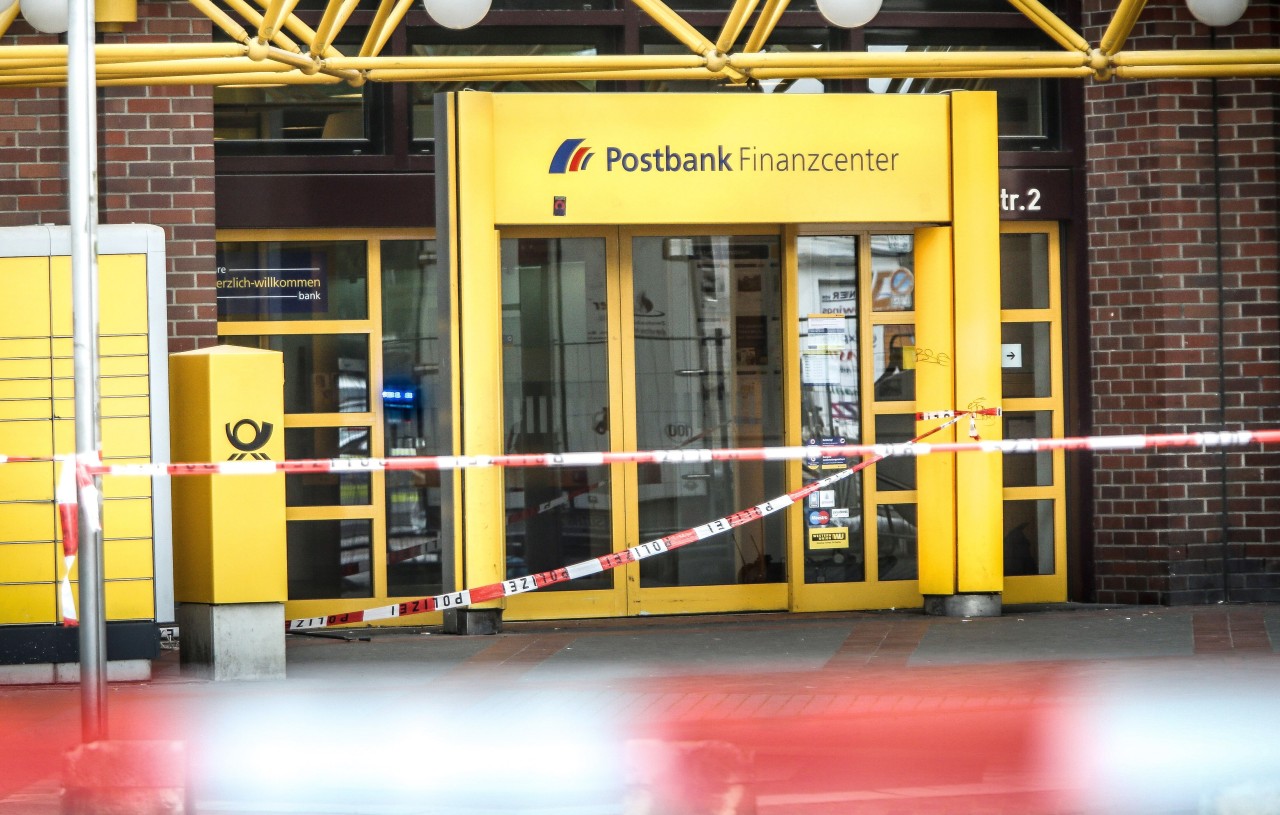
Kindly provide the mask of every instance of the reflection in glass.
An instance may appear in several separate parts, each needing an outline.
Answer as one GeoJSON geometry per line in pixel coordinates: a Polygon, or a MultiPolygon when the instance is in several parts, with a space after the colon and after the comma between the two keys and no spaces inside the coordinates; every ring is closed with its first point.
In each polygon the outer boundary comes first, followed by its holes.
{"type": "MultiPolygon", "coordinates": [[[[441,455],[449,452],[441,415],[449,406],[448,386],[442,373],[441,288],[443,281],[432,240],[385,240],[381,242],[383,345],[383,381],[377,393],[383,405],[385,444],[388,457],[441,455]]],[[[388,595],[393,596],[418,596],[442,592],[441,548],[441,483],[451,475],[433,470],[386,472],[386,548],[388,595]]]]}
{"type": "Polygon", "coordinates": [[[1001,309],[1039,309],[1048,308],[1050,303],[1049,278],[1048,235],[1044,233],[1010,233],[1000,235],[1001,293],[1001,309]]]}
{"type": "MultiPolygon", "coordinates": [[[[551,239],[527,238],[502,240],[503,396],[507,453],[554,453],[608,450],[610,446],[605,243],[601,238],[551,239]]],[[[505,474],[506,500],[506,575],[511,578],[567,566],[613,551],[609,467],[511,468],[505,474]]],[[[552,590],[576,590],[610,588],[615,574],[606,572],[558,584],[552,590]]]]}
{"type": "MultiPolygon", "coordinates": [[[[286,473],[286,506],[335,506],[368,505],[371,500],[371,475],[367,473],[286,473]]],[[[314,459],[365,458],[370,456],[370,429],[366,427],[326,427],[322,428],[290,428],[285,430],[285,452],[287,460],[314,459]]]]}
{"type": "Polygon", "coordinates": [[[872,353],[875,400],[881,402],[915,401],[916,364],[919,358],[915,345],[915,328],[913,324],[877,325],[872,328],[872,353]]]}
{"type": "Polygon", "coordinates": [[[914,311],[914,236],[910,234],[879,234],[871,236],[870,241],[872,257],[872,279],[871,288],[872,310],[878,312],[914,311]]]}
{"type": "MultiPolygon", "coordinates": [[[[1050,486],[1053,482],[1053,454],[1050,450],[1038,452],[1003,456],[1003,483],[1005,487],[1050,486]]],[[[1003,413],[1003,439],[1052,438],[1052,411],[1014,411],[1003,413]]]]}
{"type": "MultiPolygon", "coordinates": [[[[632,243],[637,409],[637,443],[640,449],[712,449],[779,445],[782,440],[780,302],[780,248],[777,236],[636,237],[632,243]]],[[[639,467],[639,520],[641,541],[648,541],[711,521],[785,493],[781,462],[709,462],[700,464],[639,467]]],[[[781,581],[785,580],[785,519],[778,513],[679,549],[665,556],[641,561],[641,587],[714,585],[781,581]]]]}
{"type": "MultiPolygon", "coordinates": [[[[997,93],[997,125],[1002,147],[1018,147],[1024,149],[1051,149],[1054,145],[1051,139],[1054,127],[1051,121],[1053,85],[1047,80],[1035,78],[957,78],[943,77],[921,78],[873,78],[868,80],[868,89],[874,93],[899,94],[938,94],[954,90],[989,90],[997,93]]],[[[967,51],[985,51],[1042,50],[1047,47],[1043,38],[1033,34],[1023,43],[1009,41],[1019,36],[1013,31],[1002,32],[1000,45],[994,46],[988,42],[974,41],[974,37],[984,36],[985,32],[965,33],[944,29],[937,30],[868,32],[867,51],[871,53],[944,52],[960,47],[967,51]]]]}
{"type": "MultiPolygon", "coordinates": [[[[820,451],[824,444],[860,443],[861,427],[857,238],[852,236],[800,236],[798,240],[798,300],[801,360],[801,431],[803,442],[820,451]]],[[[862,524],[862,473],[839,480],[829,488],[810,495],[803,514],[805,583],[861,581],[865,579],[865,548],[862,524]]],[[[802,462],[805,484],[849,467],[848,459],[818,454],[802,462]]]]}
{"type": "MultiPolygon", "coordinates": [[[[762,53],[814,53],[828,50],[829,31],[825,29],[779,29],[774,30],[763,49],[762,53]]],[[[733,92],[736,86],[714,79],[685,80],[669,79],[655,79],[644,82],[643,91],[648,93],[663,92],[733,92]]],[[[829,81],[811,77],[778,79],[761,79],[755,89],[762,93],[783,94],[820,94],[827,91],[829,81]]],[[[688,47],[672,42],[670,33],[656,27],[648,27],[641,30],[641,53],[648,55],[671,56],[688,56],[688,47]]],[[[715,5],[720,12],[727,13],[733,5],[722,0],[683,0],[683,4],[673,2],[672,8],[691,10],[715,5]]],[[[806,7],[815,9],[814,0],[797,0],[787,7],[794,11],[806,7]]],[[[731,50],[741,50],[750,32],[748,27],[731,50]]]]}
{"type": "MultiPolygon", "coordinates": [[[[911,456],[890,456],[872,465],[876,475],[877,490],[883,491],[906,490],[916,490],[916,459],[911,456]]],[[[914,414],[883,414],[875,416],[876,444],[897,444],[911,441],[916,435],[914,414]]]]}
{"type": "MultiPolygon", "coordinates": [[[[688,11],[697,12],[719,12],[726,15],[733,7],[733,0],[673,0],[667,4],[674,10],[684,12],[688,11]]],[[[788,4],[787,8],[794,11],[816,11],[816,0],[796,0],[788,4]]],[[[739,46],[733,50],[740,50],[739,46]]]]}
{"type": "Polygon", "coordinates": [[[364,319],[367,315],[367,258],[365,242],[358,241],[278,242],[274,241],[219,242],[217,250],[216,302],[219,321],[364,319]]]}
{"type": "Polygon", "coordinates": [[[1004,574],[1010,576],[1052,574],[1054,570],[1054,501],[1050,499],[1034,500],[1004,500],[1004,574]]]}
{"type": "Polygon", "coordinates": [[[218,339],[224,344],[279,351],[283,354],[285,380],[284,413],[357,413],[370,411],[368,383],[368,336],[352,334],[305,334],[300,335],[248,336],[223,336],[218,339]]]}
{"type": "MultiPolygon", "coordinates": [[[[371,123],[366,112],[365,92],[344,83],[330,84],[285,84],[273,86],[220,86],[213,89],[214,115],[214,138],[216,142],[236,141],[269,142],[355,143],[359,148],[365,146],[372,135],[371,123]]],[[[265,152],[273,152],[270,145],[258,145],[265,152]]]]}
{"type": "Polygon", "coordinates": [[[1004,322],[1001,327],[1001,340],[1004,354],[1014,354],[1014,359],[1002,359],[1002,385],[1004,398],[1048,397],[1052,395],[1052,357],[1050,345],[1050,322],[1004,322]]]}
{"type": "Polygon", "coordinates": [[[352,520],[292,520],[287,522],[287,554],[288,596],[290,600],[358,598],[372,597],[371,564],[371,521],[366,519],[352,520]]]}
{"type": "Polygon", "coordinates": [[[903,503],[899,504],[882,504],[877,507],[877,543],[878,579],[882,581],[913,580],[918,579],[918,528],[916,504],[903,503]]]}
{"type": "MultiPolygon", "coordinates": [[[[433,98],[435,94],[465,90],[486,91],[566,93],[595,91],[597,82],[591,79],[566,79],[542,81],[530,79],[495,81],[471,80],[460,82],[415,82],[410,84],[412,112],[412,137],[417,143],[417,148],[425,152],[434,152],[435,127],[433,98]]],[[[452,42],[435,44],[419,43],[410,45],[410,55],[416,57],[595,57],[599,52],[594,44],[508,43],[464,43],[452,42]]]]}

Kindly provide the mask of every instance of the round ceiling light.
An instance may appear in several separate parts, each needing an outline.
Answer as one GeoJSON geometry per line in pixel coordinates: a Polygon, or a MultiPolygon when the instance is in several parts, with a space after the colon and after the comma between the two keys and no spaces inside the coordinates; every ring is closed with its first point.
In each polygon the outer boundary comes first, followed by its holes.
{"type": "Polygon", "coordinates": [[[22,16],[31,27],[42,33],[51,34],[58,34],[66,32],[69,26],[69,0],[20,0],[20,11],[22,16]]]}
{"type": "Polygon", "coordinates": [[[855,28],[865,25],[879,13],[883,0],[817,0],[817,8],[827,20],[834,25],[846,28],[855,28]]]}
{"type": "Polygon", "coordinates": [[[491,8],[491,0],[423,0],[426,11],[435,22],[442,26],[453,29],[464,29],[472,27],[481,21],[491,8]]]}
{"type": "Polygon", "coordinates": [[[1240,19],[1248,5],[1248,0],[1187,0],[1187,5],[1192,14],[1204,24],[1214,27],[1229,26],[1240,19]]]}

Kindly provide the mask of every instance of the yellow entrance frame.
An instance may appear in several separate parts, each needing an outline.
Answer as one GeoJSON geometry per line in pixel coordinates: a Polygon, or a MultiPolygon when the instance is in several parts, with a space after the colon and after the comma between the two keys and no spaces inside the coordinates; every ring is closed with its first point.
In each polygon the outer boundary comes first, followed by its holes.
{"type": "MultiPolygon", "coordinates": [[[[458,281],[460,342],[462,454],[490,455],[503,450],[501,411],[491,396],[501,385],[499,235],[510,228],[502,219],[554,231],[595,220],[621,225],[622,234],[670,234],[740,229],[703,223],[693,213],[714,211],[691,199],[697,187],[636,176],[605,182],[597,157],[593,176],[567,164],[568,150],[624,155],[630,137],[648,145],[647,127],[623,134],[626,108],[609,95],[587,97],[551,117],[534,95],[448,94],[436,111],[449,137],[438,154],[437,173],[443,173],[450,246],[448,275],[458,281]],[[507,117],[519,117],[519,139],[514,140],[507,117]],[[553,211],[550,193],[567,193],[553,211]]],[[[907,172],[896,180],[898,196],[878,206],[865,200],[887,182],[869,177],[861,200],[848,194],[824,210],[813,207],[814,190],[828,191],[815,176],[812,189],[790,177],[776,181],[788,190],[751,208],[754,166],[710,168],[722,194],[729,190],[740,214],[757,215],[755,228],[788,237],[783,259],[792,298],[795,228],[769,222],[774,212],[806,222],[819,210],[844,218],[843,229],[857,228],[870,212],[882,211],[896,221],[881,231],[910,231],[921,221],[951,221],[937,257],[947,270],[927,272],[956,278],[946,305],[952,318],[956,365],[941,388],[940,410],[998,406],[1000,397],[999,252],[998,166],[995,95],[988,92],[958,92],[916,108],[929,124],[883,148],[871,130],[857,137],[877,149],[901,150],[907,172]],[[920,172],[931,160],[942,160],[934,175],[920,172]],[[915,223],[897,223],[914,212],[915,223]]],[[[834,589],[814,607],[919,606],[922,594],[999,593],[1002,589],[1002,470],[998,457],[975,455],[956,460],[954,477],[942,484],[926,480],[913,495],[894,493],[892,499],[922,504],[944,488],[956,511],[943,525],[943,546],[954,552],[938,584],[887,580],[859,603],[834,589]]],[[[504,495],[500,473],[463,472],[462,569],[456,589],[496,583],[505,578],[505,536],[496,523],[504,495]]],[[[669,613],[807,607],[810,589],[792,577],[788,584],[637,591],[626,600],[629,612],[669,613]]],[[[832,149],[810,130],[800,137],[790,121],[780,129],[754,132],[755,145],[775,143],[774,149],[832,149]]],[[[736,150],[714,147],[717,132],[702,122],[688,132],[663,130],[662,141],[695,140],[698,150],[736,150]]],[[[826,109],[811,101],[773,100],[778,109],[804,116],[826,109]]],[[[721,104],[730,117],[745,114],[739,102],[699,99],[697,105],[721,104]]],[[[628,527],[615,550],[639,543],[637,527],[628,527]]],[[[875,517],[877,496],[873,485],[866,493],[865,517],[875,517]]],[[[620,269],[630,268],[629,242],[622,240],[620,269]]],[[[937,387],[928,367],[917,376],[926,389],[937,387]]],[[[903,101],[864,97],[865,105],[900,105],[903,101]]],[[[864,349],[876,315],[862,321],[864,349]]],[[[670,162],[673,148],[668,144],[652,160],[670,162]]],[[[793,359],[787,360],[787,383],[796,379],[793,359]]],[[[869,243],[863,241],[863,268],[869,268],[869,243]]],[[[999,438],[999,425],[984,430],[987,438],[999,438]]],[[[626,573],[628,583],[639,578],[634,563],[626,573]]],[[[882,412],[903,413],[905,406],[895,404],[882,412]]],[[[704,173],[696,162],[688,178],[704,173]]],[[[790,511],[793,527],[799,508],[790,511]]]]}

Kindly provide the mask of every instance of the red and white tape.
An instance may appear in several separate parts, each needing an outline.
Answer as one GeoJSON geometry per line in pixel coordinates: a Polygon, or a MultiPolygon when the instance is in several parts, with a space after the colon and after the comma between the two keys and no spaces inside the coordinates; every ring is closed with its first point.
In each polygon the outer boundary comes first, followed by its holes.
{"type": "Polygon", "coordinates": [[[79,531],[80,527],[79,510],[82,505],[89,508],[86,516],[91,525],[89,530],[95,534],[101,531],[99,516],[100,495],[90,470],[101,463],[96,453],[79,457],[72,455],[58,457],[60,470],[55,490],[55,501],[61,526],[64,569],[64,573],[59,585],[58,604],[63,625],[70,627],[78,626],[78,614],[71,582],[71,574],[78,557],[79,531]]]}

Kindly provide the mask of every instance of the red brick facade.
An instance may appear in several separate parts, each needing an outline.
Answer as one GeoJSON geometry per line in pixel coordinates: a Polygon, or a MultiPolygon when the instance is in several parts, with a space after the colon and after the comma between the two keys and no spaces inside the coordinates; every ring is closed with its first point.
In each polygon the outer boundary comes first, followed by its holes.
{"type": "MultiPolygon", "coordinates": [[[[208,88],[177,86],[103,88],[99,93],[98,119],[100,223],[150,223],[164,228],[167,238],[170,351],[181,351],[212,344],[216,335],[214,292],[215,267],[213,125],[212,98],[208,88]]],[[[65,90],[0,88],[0,226],[67,223],[65,90]]],[[[126,26],[126,33],[105,36],[105,42],[210,41],[210,23],[185,2],[142,3],[138,7],[139,24],[126,26]]],[[[52,37],[36,38],[20,17],[0,42],[31,44],[57,41],[52,37]]]]}
{"type": "MultiPolygon", "coordinates": [[[[1279,82],[1274,78],[1090,82],[1086,90],[1089,312],[1092,331],[1089,372],[1092,390],[1092,430],[1099,434],[1205,430],[1280,427],[1280,207],[1277,196],[1279,82]],[[1217,108],[1217,169],[1215,173],[1215,103],[1217,108]]],[[[1254,452],[1096,455],[1094,475],[1094,599],[1108,603],[1181,603],[1280,600],[1280,453],[1254,452]]],[[[1241,22],[1213,33],[1191,16],[1183,0],[1149,2],[1125,49],[1280,47],[1280,12],[1274,4],[1254,2],[1241,22]]],[[[1087,39],[1098,43],[1115,4],[1090,0],[1084,6],[1087,39]]]]}

